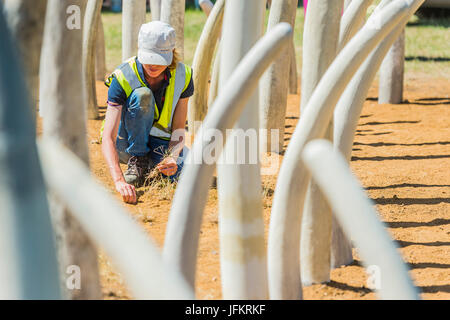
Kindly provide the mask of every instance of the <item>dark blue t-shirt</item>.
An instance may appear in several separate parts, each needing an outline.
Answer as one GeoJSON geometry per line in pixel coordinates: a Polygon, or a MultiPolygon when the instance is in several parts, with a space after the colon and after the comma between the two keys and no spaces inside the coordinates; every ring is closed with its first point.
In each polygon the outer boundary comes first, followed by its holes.
{"type": "MultiPolygon", "coordinates": [[[[113,77],[108,92],[108,101],[121,105],[126,105],[127,97],[125,92],[115,77],[113,77]]],[[[165,77],[162,84],[158,90],[153,93],[157,107],[161,112],[163,105],[163,100],[165,96],[166,89],[169,83],[171,75],[168,67],[165,71],[165,77]]],[[[182,93],[180,98],[187,98],[193,95],[194,91],[193,74],[192,75],[190,81],[186,89],[182,93]]],[[[137,69],[139,74],[141,78],[144,82],[147,87],[150,88],[150,86],[145,78],[142,65],[136,58],[137,69]]]]}

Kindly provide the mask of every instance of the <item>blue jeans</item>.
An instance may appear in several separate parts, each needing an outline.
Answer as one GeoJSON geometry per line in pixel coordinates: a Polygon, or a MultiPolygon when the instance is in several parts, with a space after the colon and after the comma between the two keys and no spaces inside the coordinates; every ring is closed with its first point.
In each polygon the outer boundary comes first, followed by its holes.
{"type": "MultiPolygon", "coordinates": [[[[168,151],[170,141],[150,136],[150,131],[152,127],[154,119],[154,115],[155,101],[152,93],[150,89],[145,87],[141,87],[133,91],[127,101],[127,105],[123,106],[116,145],[120,161],[126,164],[131,156],[149,156],[151,162],[150,167],[157,165],[168,151]]],[[[177,159],[178,171],[172,176],[170,176],[171,180],[178,178],[183,166],[184,160],[188,150],[185,146],[177,159]]]]}

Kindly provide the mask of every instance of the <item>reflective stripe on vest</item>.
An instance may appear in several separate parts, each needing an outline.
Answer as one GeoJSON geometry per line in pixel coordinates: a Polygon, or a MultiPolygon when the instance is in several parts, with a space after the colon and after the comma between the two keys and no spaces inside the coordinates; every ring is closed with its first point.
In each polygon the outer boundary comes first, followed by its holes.
{"type": "MultiPolygon", "coordinates": [[[[190,67],[178,62],[177,68],[175,70],[171,70],[171,76],[169,80],[169,84],[166,89],[163,107],[160,114],[155,102],[154,110],[156,122],[155,121],[150,132],[150,136],[158,137],[166,140],[170,140],[172,131],[172,121],[176,106],[182,93],[188,86],[192,76],[192,71],[190,67]]],[[[141,78],[137,69],[136,56],[128,60],[117,68],[109,78],[105,82],[108,88],[114,76],[125,91],[127,99],[135,89],[146,86],[144,82],[141,78]]]]}

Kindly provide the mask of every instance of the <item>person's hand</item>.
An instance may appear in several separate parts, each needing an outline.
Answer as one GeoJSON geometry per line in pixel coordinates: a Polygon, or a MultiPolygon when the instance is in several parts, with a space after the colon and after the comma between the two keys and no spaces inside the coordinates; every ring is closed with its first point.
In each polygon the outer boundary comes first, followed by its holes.
{"type": "Polygon", "coordinates": [[[176,161],[173,157],[168,157],[164,159],[155,167],[160,171],[160,172],[167,176],[171,176],[175,174],[178,168],[176,161]]]}
{"type": "Polygon", "coordinates": [[[122,195],[123,199],[124,202],[134,204],[137,200],[135,187],[134,186],[129,184],[124,181],[119,181],[115,183],[116,190],[122,195]]]}

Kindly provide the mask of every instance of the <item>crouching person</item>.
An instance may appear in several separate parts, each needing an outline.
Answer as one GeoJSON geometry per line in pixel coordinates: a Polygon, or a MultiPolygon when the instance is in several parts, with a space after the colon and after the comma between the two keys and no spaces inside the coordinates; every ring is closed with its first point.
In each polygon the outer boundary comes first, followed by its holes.
{"type": "Polygon", "coordinates": [[[157,21],[142,25],[138,38],[138,55],[129,59],[117,68],[105,82],[109,86],[107,108],[102,136],[102,151],[115,184],[116,189],[127,203],[135,203],[137,199],[135,188],[141,185],[149,171],[154,168],[172,180],[177,179],[183,166],[183,162],[187,150],[184,146],[188,99],[193,94],[194,88],[191,68],[179,62],[175,47],[175,31],[169,24],[157,21]],[[123,174],[118,161],[129,164],[127,169],[123,174]]]}

